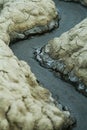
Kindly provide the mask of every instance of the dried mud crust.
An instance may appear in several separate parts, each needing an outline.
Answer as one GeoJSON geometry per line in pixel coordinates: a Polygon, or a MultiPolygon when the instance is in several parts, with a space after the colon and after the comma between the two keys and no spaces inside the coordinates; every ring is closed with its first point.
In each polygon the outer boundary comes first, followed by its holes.
{"type": "Polygon", "coordinates": [[[68,126],[73,124],[73,122],[70,116],[70,114],[67,110],[63,111],[60,107],[60,105],[56,106],[52,97],[51,96],[50,92],[46,89],[41,87],[42,86],[37,83],[37,80],[33,73],[31,71],[29,66],[23,61],[19,61],[14,55],[7,45],[2,41],[0,39],[0,130],[21,130],[19,129],[28,130],[53,130],[57,130],[61,128],[66,127],[67,129],[68,126]]]}
{"type": "Polygon", "coordinates": [[[55,105],[55,102],[51,95],[51,94],[48,90],[44,88],[38,83],[36,78],[35,76],[31,71],[29,66],[23,61],[18,60],[18,58],[16,57],[8,46],[10,42],[11,41],[17,38],[21,38],[22,39],[27,35],[35,33],[37,33],[37,30],[44,31],[44,27],[46,26],[46,30],[48,29],[52,29],[57,23],[55,20],[58,16],[56,8],[54,2],[51,0],[1,0],[0,3],[1,10],[0,11],[0,130],[57,130],[61,129],[68,128],[74,123],[68,110],[62,110],[62,107],[60,107],[60,104],[55,105]]]}
{"type": "Polygon", "coordinates": [[[21,130],[19,129],[28,130],[52,130],[56,130],[66,128],[72,125],[73,124],[73,120],[71,118],[70,114],[67,110],[63,111],[59,104],[55,106],[55,102],[51,96],[51,93],[46,89],[37,83],[37,80],[33,73],[31,71],[29,66],[23,61],[19,61],[15,55],[14,57],[14,55],[8,46],[1,40],[0,41],[0,129],[3,130],[21,130]]]}
{"type": "Polygon", "coordinates": [[[47,31],[48,29],[48,31],[57,26],[58,26],[58,13],[54,3],[52,0],[47,0],[49,1],[43,0],[34,0],[36,1],[31,0],[25,1],[27,0],[2,0],[0,2],[1,11],[0,12],[0,39],[4,40],[4,42],[8,44],[12,41],[16,39],[23,39],[27,37],[29,35],[37,33],[41,33],[47,31]]]}
{"type": "Polygon", "coordinates": [[[35,56],[36,54],[36,59],[44,66],[52,69],[57,72],[57,75],[68,81],[71,81],[69,82],[74,83],[74,85],[78,91],[82,92],[86,97],[87,95],[87,35],[87,18],[80,23],[75,26],[75,27],[64,33],[58,38],[54,38],[54,39],[49,41],[48,44],[41,49],[36,50],[35,56]]]}

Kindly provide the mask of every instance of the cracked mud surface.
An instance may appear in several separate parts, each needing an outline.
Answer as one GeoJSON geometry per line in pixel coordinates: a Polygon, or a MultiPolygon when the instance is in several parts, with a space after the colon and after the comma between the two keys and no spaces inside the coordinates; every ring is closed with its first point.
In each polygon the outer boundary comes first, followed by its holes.
{"type": "Polygon", "coordinates": [[[48,40],[49,40],[57,36],[61,36],[59,35],[64,32],[69,30],[72,27],[78,23],[82,20],[87,16],[87,9],[83,7],[78,4],[72,3],[66,3],[62,1],[59,1],[55,0],[56,6],[58,7],[61,17],[60,25],[59,28],[52,32],[39,37],[35,37],[30,40],[22,41],[15,44],[11,45],[11,47],[15,53],[19,58],[20,59],[22,59],[28,62],[31,67],[32,71],[34,72],[41,84],[42,84],[52,92],[54,97],[58,102],[59,100],[64,104],[62,105],[67,105],[69,109],[70,109],[72,114],[76,117],[77,121],[77,127],[73,129],[76,130],[82,130],[87,129],[87,108],[87,99],[83,96],[77,92],[75,90],[72,85],[69,84],[62,81],[54,76],[52,72],[49,71],[49,70],[42,67],[34,60],[32,54],[34,53],[35,49],[39,48],[46,44],[48,40]],[[67,19],[71,20],[69,21],[71,22],[67,22],[67,19]],[[20,49],[20,53],[19,51],[20,49]]]}

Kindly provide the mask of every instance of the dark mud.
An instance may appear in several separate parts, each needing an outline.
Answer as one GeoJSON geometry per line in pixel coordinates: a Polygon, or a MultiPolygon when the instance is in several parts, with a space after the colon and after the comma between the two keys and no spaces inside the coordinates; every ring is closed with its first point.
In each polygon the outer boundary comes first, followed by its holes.
{"type": "Polygon", "coordinates": [[[36,76],[40,83],[50,90],[52,93],[54,98],[65,106],[67,106],[71,113],[77,120],[77,126],[72,130],[86,130],[87,128],[87,98],[82,95],[75,90],[73,86],[65,82],[57,77],[51,72],[48,69],[41,67],[35,59],[33,54],[35,50],[35,49],[40,48],[46,44],[48,40],[49,40],[57,36],[59,36],[64,32],[68,30],[72,27],[78,23],[86,17],[87,17],[87,9],[79,4],[75,3],[70,3],[68,2],[66,3],[62,1],[55,0],[56,6],[57,6],[60,13],[61,17],[59,28],[49,33],[47,33],[44,35],[39,36],[35,37],[32,37],[32,39],[30,39],[18,42],[10,45],[11,48],[17,57],[22,60],[25,60],[31,67],[32,72],[35,73],[36,76]]]}

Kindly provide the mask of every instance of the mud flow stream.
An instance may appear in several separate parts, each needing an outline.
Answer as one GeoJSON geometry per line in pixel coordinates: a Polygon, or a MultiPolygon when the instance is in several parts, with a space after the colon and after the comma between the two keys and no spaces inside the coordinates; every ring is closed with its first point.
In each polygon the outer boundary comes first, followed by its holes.
{"type": "Polygon", "coordinates": [[[75,90],[73,86],[63,81],[57,77],[48,69],[41,67],[38,62],[34,59],[34,55],[33,54],[35,50],[35,49],[40,48],[46,44],[48,40],[49,40],[57,36],[59,36],[64,32],[68,30],[73,27],[87,16],[87,8],[84,7],[77,3],[67,2],[60,1],[56,0],[54,0],[58,9],[58,10],[60,13],[61,18],[59,26],[60,27],[50,32],[43,35],[33,37],[26,40],[21,41],[14,44],[11,44],[10,46],[16,56],[21,60],[23,60],[27,62],[31,67],[32,72],[34,73],[41,84],[45,87],[49,89],[52,93],[54,98],[62,103],[62,105],[67,106],[71,112],[73,116],[77,119],[77,126],[72,130],[86,130],[87,128],[87,97],[84,96],[75,90]]]}

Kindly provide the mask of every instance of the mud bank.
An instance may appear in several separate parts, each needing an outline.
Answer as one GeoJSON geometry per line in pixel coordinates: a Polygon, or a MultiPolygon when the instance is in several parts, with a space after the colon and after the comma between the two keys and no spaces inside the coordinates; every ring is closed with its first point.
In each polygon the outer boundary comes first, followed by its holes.
{"type": "Polygon", "coordinates": [[[86,60],[86,47],[87,49],[86,41],[86,37],[87,23],[87,19],[84,20],[73,28],[63,34],[58,38],[54,38],[54,39],[48,42],[48,44],[39,50],[36,51],[36,58],[40,63],[40,64],[52,69],[58,73],[59,73],[61,77],[68,81],[69,81],[75,85],[77,90],[78,90],[83,93],[83,94],[87,96],[87,76],[86,65],[87,67],[86,60]]]}

